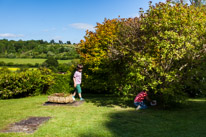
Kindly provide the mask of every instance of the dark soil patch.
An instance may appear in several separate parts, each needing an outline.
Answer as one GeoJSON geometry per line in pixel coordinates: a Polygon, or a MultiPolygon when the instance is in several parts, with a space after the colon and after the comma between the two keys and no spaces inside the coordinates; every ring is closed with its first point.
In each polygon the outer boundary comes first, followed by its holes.
{"type": "Polygon", "coordinates": [[[44,106],[51,105],[60,105],[73,106],[79,106],[85,102],[86,101],[75,101],[71,103],[56,103],[50,102],[46,102],[43,104],[44,106]]]}
{"type": "Polygon", "coordinates": [[[21,122],[17,122],[8,126],[8,127],[0,131],[1,132],[19,132],[32,133],[43,123],[49,120],[52,117],[29,117],[28,119],[20,121],[21,122]]]}

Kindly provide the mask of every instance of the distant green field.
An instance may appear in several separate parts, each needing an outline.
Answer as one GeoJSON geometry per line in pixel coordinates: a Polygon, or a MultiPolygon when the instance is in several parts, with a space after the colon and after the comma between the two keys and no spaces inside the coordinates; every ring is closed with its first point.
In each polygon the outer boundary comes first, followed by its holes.
{"type": "MultiPolygon", "coordinates": [[[[16,64],[18,63],[19,64],[28,64],[29,63],[34,65],[36,63],[42,64],[46,59],[38,59],[24,58],[16,58],[12,59],[8,58],[0,58],[0,61],[4,61],[6,63],[12,62],[16,64]]],[[[68,63],[72,61],[73,60],[59,60],[57,61],[61,64],[64,63],[68,63]]]]}

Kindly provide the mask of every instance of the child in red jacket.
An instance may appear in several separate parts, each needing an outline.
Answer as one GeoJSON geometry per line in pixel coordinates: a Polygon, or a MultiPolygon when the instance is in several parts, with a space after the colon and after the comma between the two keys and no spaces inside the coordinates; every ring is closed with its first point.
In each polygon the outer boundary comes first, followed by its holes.
{"type": "Polygon", "coordinates": [[[152,101],[151,100],[148,96],[148,91],[143,91],[139,93],[138,93],[134,100],[134,105],[136,106],[136,110],[142,109],[146,109],[147,107],[147,106],[144,102],[145,99],[150,102],[154,102],[152,101]]]}

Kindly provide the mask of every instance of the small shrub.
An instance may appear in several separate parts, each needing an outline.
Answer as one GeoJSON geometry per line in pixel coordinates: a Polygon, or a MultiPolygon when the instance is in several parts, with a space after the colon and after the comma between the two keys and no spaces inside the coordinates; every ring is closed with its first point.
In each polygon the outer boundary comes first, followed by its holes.
{"type": "Polygon", "coordinates": [[[58,71],[57,68],[59,64],[57,60],[58,59],[52,58],[54,57],[49,57],[42,65],[42,66],[50,69],[54,72],[57,72],[58,71]]]}
{"type": "Polygon", "coordinates": [[[5,66],[6,64],[4,61],[0,61],[0,66],[5,66]]]}
{"type": "Polygon", "coordinates": [[[13,62],[9,62],[8,64],[7,62],[7,66],[14,66],[14,63],[13,62]]]}

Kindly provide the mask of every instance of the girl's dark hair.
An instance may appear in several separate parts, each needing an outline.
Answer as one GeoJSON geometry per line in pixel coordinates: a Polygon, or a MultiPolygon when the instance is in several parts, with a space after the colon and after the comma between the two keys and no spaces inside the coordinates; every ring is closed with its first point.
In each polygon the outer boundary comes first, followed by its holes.
{"type": "Polygon", "coordinates": [[[83,65],[82,64],[78,64],[76,69],[83,69],[83,65]]]}

